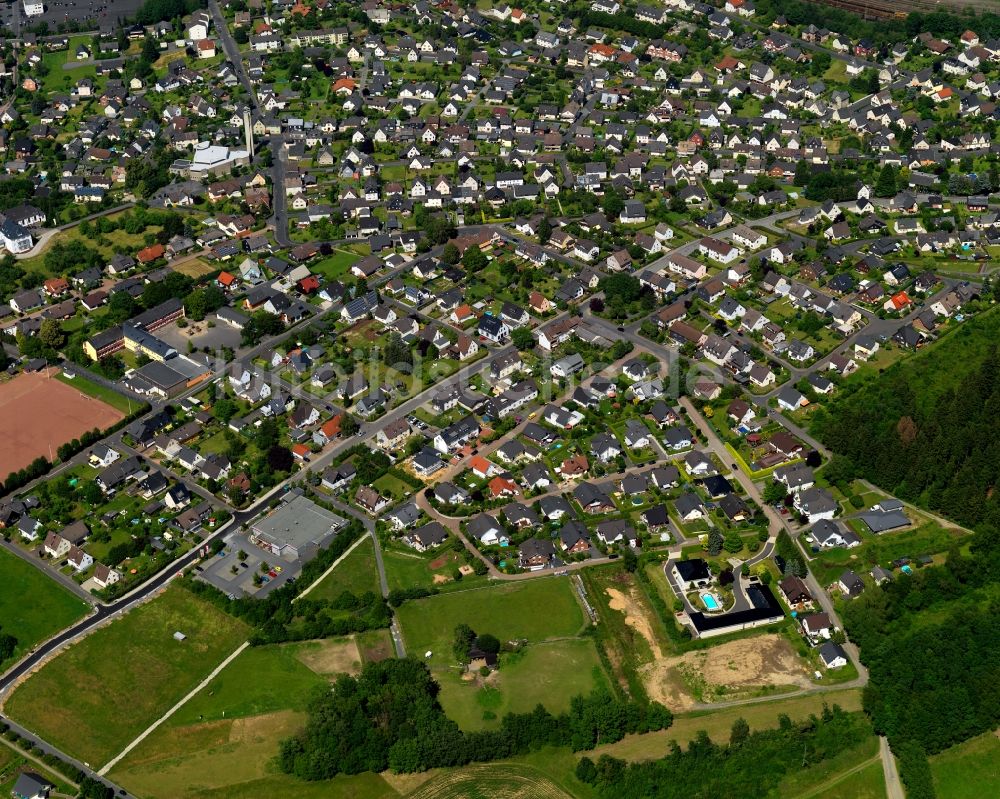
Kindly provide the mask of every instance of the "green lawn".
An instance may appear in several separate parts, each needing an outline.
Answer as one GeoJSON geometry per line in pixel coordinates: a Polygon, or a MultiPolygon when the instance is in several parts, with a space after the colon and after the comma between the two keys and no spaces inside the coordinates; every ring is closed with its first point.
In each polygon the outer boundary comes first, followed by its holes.
{"type": "Polygon", "coordinates": [[[983,797],[1000,795],[1000,738],[991,732],[969,740],[930,758],[933,781],[939,799],[979,799],[983,797]]]}
{"type": "Polygon", "coordinates": [[[472,730],[498,726],[500,718],[509,713],[529,713],[540,703],[555,714],[568,710],[572,697],[579,695],[588,695],[596,689],[609,687],[593,638],[580,638],[529,645],[522,654],[501,656],[500,667],[484,687],[463,679],[456,670],[437,674],[441,687],[440,699],[447,715],[463,728],[472,730]],[[492,711],[494,719],[484,719],[484,711],[492,711]]]}
{"type": "Polygon", "coordinates": [[[358,546],[326,577],[308,594],[308,600],[335,599],[345,590],[359,595],[367,591],[380,592],[380,586],[376,569],[374,549],[371,538],[366,536],[358,546]]]}
{"type": "Polygon", "coordinates": [[[245,650],[200,692],[167,722],[171,727],[224,718],[241,718],[284,710],[305,710],[310,694],[315,688],[328,682],[326,678],[309,669],[298,656],[305,650],[316,645],[312,642],[252,647],[245,650]]]}
{"type": "Polygon", "coordinates": [[[60,371],[55,377],[62,382],[77,389],[81,392],[102,401],[123,413],[128,414],[139,405],[135,402],[131,402],[116,391],[92,381],[78,374],[72,379],[67,378],[64,372],[60,371]]]}
{"type": "Polygon", "coordinates": [[[0,632],[14,636],[18,640],[13,657],[7,661],[0,662],[0,670],[5,668],[33,647],[84,616],[89,606],[41,570],[4,549],[0,549],[0,572],[5,577],[0,584],[0,632]]]}
{"type": "Polygon", "coordinates": [[[819,764],[785,776],[774,796],[783,799],[859,799],[885,799],[885,789],[882,765],[878,755],[878,739],[872,736],[867,742],[819,764]]]}
{"type": "Polygon", "coordinates": [[[431,588],[435,587],[443,591],[462,591],[485,584],[487,577],[473,576],[464,577],[460,582],[435,582],[435,576],[440,575],[451,578],[455,570],[465,562],[463,558],[453,551],[442,553],[431,553],[427,557],[413,552],[384,549],[383,559],[389,590],[400,589],[416,586],[431,588]]]}
{"type": "Polygon", "coordinates": [[[381,477],[372,484],[377,491],[384,496],[391,496],[395,502],[403,499],[413,493],[413,488],[403,480],[389,472],[381,477]]]}
{"type": "Polygon", "coordinates": [[[360,260],[360,256],[352,252],[340,251],[338,250],[328,257],[314,264],[310,265],[310,269],[313,273],[321,275],[330,280],[339,279],[349,272],[352,265],[360,260]]]}
{"type": "Polygon", "coordinates": [[[245,624],[175,585],[161,595],[93,633],[46,664],[12,694],[5,705],[7,715],[30,728],[57,747],[94,766],[103,765],[185,695],[194,685],[246,640],[249,630],[245,624]],[[177,642],[172,635],[179,630],[188,638],[177,642]]]}
{"type": "Polygon", "coordinates": [[[434,652],[428,661],[432,667],[449,667],[454,665],[452,651],[453,630],[463,622],[480,633],[491,633],[502,641],[523,637],[531,644],[555,638],[575,636],[582,628],[584,618],[569,578],[552,577],[452,592],[404,604],[397,612],[408,650],[415,653],[434,652]]]}
{"type": "Polygon", "coordinates": [[[226,452],[229,448],[229,443],[226,438],[225,429],[220,431],[198,442],[198,452],[204,456],[211,454],[217,454],[226,452]]]}

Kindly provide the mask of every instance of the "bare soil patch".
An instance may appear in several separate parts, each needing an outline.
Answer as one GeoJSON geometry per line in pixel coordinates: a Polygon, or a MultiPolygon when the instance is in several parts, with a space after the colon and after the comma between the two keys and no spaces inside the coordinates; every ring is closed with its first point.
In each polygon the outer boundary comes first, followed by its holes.
{"type": "Polygon", "coordinates": [[[9,381],[0,384],[0,480],[12,472],[20,470],[40,456],[53,459],[59,446],[94,428],[105,429],[122,419],[124,414],[101,401],[51,377],[58,369],[50,369],[35,373],[24,373],[9,381]]]}
{"type": "Polygon", "coordinates": [[[243,743],[273,741],[290,735],[300,728],[304,718],[304,714],[290,710],[285,710],[267,714],[247,717],[234,720],[230,729],[229,742],[234,743],[243,743]]]}
{"type": "Polygon", "coordinates": [[[297,659],[314,672],[321,675],[329,675],[345,673],[350,674],[356,674],[360,671],[361,657],[356,641],[352,638],[345,639],[316,641],[310,646],[301,647],[296,655],[297,659]]]}
{"type": "Polygon", "coordinates": [[[426,782],[418,789],[407,795],[407,799],[470,799],[474,797],[488,796],[492,799],[569,799],[570,795],[540,771],[520,764],[502,764],[470,765],[457,771],[447,772],[426,782]]]}
{"type": "Polygon", "coordinates": [[[647,642],[655,660],[660,660],[665,656],[653,632],[651,624],[639,605],[631,595],[613,588],[607,588],[606,592],[610,598],[609,607],[613,610],[620,611],[625,614],[625,623],[637,631],[647,642]]]}
{"type": "Polygon", "coordinates": [[[723,701],[756,694],[775,687],[805,688],[811,685],[808,668],[785,638],[775,633],[741,639],[653,663],[641,670],[649,697],[675,710],[688,710],[698,702],[723,701]]]}
{"type": "Polygon", "coordinates": [[[378,662],[389,658],[393,656],[393,649],[391,643],[386,639],[381,641],[365,646],[361,653],[365,662],[378,662]]]}

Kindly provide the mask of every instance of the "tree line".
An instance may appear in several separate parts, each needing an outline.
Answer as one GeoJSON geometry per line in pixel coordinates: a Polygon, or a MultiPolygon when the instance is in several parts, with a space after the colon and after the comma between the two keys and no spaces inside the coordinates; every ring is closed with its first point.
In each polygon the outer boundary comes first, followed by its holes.
{"type": "Polygon", "coordinates": [[[672,723],[672,713],[661,705],[620,701],[602,693],[573,698],[569,712],[553,715],[539,704],[531,713],[505,715],[497,730],[466,732],[446,716],[438,699],[439,689],[425,663],[411,659],[393,659],[366,664],[358,676],[341,675],[330,690],[322,689],[311,700],[305,729],[282,743],[277,763],[283,772],[308,780],[328,779],[338,775],[389,770],[404,773],[497,760],[549,745],[569,745],[576,751],[620,740],[625,734],[664,729],[672,723]]]}
{"type": "Polygon", "coordinates": [[[746,720],[738,719],[733,724],[728,744],[715,743],[703,730],[684,748],[672,741],[664,758],[631,764],[604,754],[596,763],[586,756],[580,760],[576,772],[578,778],[596,787],[599,796],[611,799],[646,799],[654,796],[663,799],[714,799],[721,796],[771,796],[785,776],[828,760],[871,739],[871,726],[861,714],[845,712],[837,706],[824,708],[821,716],[794,723],[783,713],[776,728],[750,732],[746,720]]]}

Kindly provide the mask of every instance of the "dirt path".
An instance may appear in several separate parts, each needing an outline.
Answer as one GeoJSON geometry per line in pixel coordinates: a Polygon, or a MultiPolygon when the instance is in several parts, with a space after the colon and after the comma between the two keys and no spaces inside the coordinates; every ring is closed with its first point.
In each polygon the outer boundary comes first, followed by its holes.
{"type": "Polygon", "coordinates": [[[880,756],[874,756],[851,768],[836,775],[830,779],[818,785],[814,786],[807,791],[798,795],[793,799],[809,799],[828,790],[854,774],[880,761],[880,756]]]}
{"type": "Polygon", "coordinates": [[[654,660],[662,660],[665,656],[653,632],[651,624],[633,598],[619,590],[612,588],[606,588],[606,593],[610,597],[609,606],[612,610],[624,612],[625,616],[625,623],[634,629],[647,641],[653,654],[654,660]]]}

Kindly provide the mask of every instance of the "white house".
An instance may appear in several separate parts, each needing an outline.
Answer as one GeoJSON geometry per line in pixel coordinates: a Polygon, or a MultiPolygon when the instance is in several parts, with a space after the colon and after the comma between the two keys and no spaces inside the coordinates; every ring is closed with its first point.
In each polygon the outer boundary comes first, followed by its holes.
{"type": "Polygon", "coordinates": [[[120,581],[122,576],[119,571],[98,562],[93,575],[93,581],[99,588],[103,589],[120,581]]]}
{"type": "Polygon", "coordinates": [[[0,242],[9,253],[18,254],[29,251],[33,246],[33,240],[29,231],[20,224],[10,219],[6,219],[0,226],[0,242]]]}
{"type": "Polygon", "coordinates": [[[94,562],[93,557],[78,546],[72,546],[68,555],[67,560],[77,573],[81,573],[87,570],[94,562]]]}

